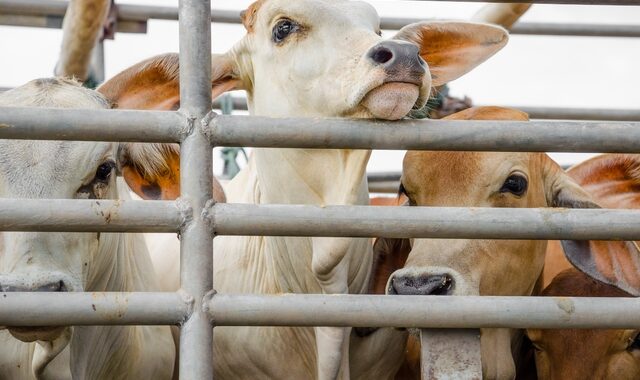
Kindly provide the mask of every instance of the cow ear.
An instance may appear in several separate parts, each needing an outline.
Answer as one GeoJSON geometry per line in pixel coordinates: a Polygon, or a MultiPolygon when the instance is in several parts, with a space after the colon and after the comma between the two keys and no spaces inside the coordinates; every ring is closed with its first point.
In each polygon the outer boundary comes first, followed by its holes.
{"type": "Polygon", "coordinates": [[[432,79],[432,86],[439,86],[456,79],[468,72],[489,58],[506,45],[508,38],[508,32],[500,27],[486,24],[466,22],[422,22],[408,25],[400,30],[393,39],[409,41],[417,45],[420,49],[420,55],[427,62],[432,79]]]}
{"type": "MultiPolygon", "coordinates": [[[[617,241],[586,241],[564,240],[561,243],[566,257],[572,265],[587,275],[601,282],[615,286],[635,296],[640,296],[640,250],[635,242],[617,241]]],[[[549,168],[545,181],[549,182],[549,193],[551,204],[555,207],[578,208],[601,208],[588,193],[579,186],[555,164],[549,168]]]]}
{"type": "Polygon", "coordinates": [[[154,144],[124,143],[119,146],[119,168],[128,186],[140,197],[147,200],[174,200],[180,196],[180,165],[179,146],[175,144],[154,144]]]}
{"type": "MultiPolygon", "coordinates": [[[[97,90],[103,94],[108,100],[112,102],[113,108],[124,109],[165,110],[177,110],[180,106],[179,65],[179,54],[172,53],[154,57],[141,62],[123,71],[104,83],[97,90]]],[[[237,89],[243,89],[242,82],[238,73],[238,66],[230,54],[212,55],[212,97],[215,98],[225,92],[237,89]]]]}

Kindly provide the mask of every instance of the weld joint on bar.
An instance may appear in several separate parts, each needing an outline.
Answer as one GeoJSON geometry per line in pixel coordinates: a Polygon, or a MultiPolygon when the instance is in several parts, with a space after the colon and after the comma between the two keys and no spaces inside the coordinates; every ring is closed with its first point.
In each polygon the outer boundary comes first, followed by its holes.
{"type": "Polygon", "coordinates": [[[212,311],[212,300],[217,293],[218,292],[214,289],[208,292],[207,292],[203,298],[202,305],[202,309],[203,313],[208,316],[210,324],[215,328],[215,324],[214,315],[212,311]]]}
{"type": "Polygon", "coordinates": [[[186,199],[182,198],[177,198],[175,201],[176,206],[180,214],[181,219],[181,223],[179,226],[179,230],[181,231],[189,225],[193,220],[193,209],[190,203],[186,199]]]}
{"type": "Polygon", "coordinates": [[[183,326],[190,318],[193,313],[194,309],[195,301],[194,297],[183,289],[180,289],[176,292],[185,305],[185,313],[182,318],[178,323],[179,326],[183,326]]]}
{"type": "Polygon", "coordinates": [[[204,135],[213,147],[217,146],[216,138],[216,123],[218,119],[218,115],[212,111],[213,115],[211,118],[209,113],[202,121],[202,127],[201,125],[203,135],[204,135]]]}
{"type": "Polygon", "coordinates": [[[201,214],[201,216],[204,222],[213,236],[216,236],[215,229],[215,207],[216,203],[217,203],[215,199],[211,199],[206,202],[201,214]]]}

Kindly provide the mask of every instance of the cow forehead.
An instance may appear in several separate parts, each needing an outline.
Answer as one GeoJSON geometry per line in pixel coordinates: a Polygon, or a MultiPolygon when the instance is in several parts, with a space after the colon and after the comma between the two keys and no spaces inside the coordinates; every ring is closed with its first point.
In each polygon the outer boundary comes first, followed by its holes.
{"type": "Polygon", "coordinates": [[[526,153],[459,152],[448,152],[412,151],[407,153],[403,166],[403,182],[405,187],[410,186],[417,189],[426,186],[432,189],[439,184],[448,187],[453,186],[471,189],[465,185],[476,183],[488,185],[505,179],[513,170],[522,171],[524,175],[535,176],[535,162],[534,155],[526,153]]]}
{"type": "MultiPolygon", "coordinates": [[[[4,197],[48,198],[69,196],[69,190],[80,185],[82,180],[95,169],[97,162],[115,154],[116,144],[101,142],[24,141],[18,140],[0,140],[0,188],[4,197]]],[[[31,81],[24,85],[0,94],[0,106],[27,107],[105,109],[111,105],[102,95],[95,91],[81,87],[79,83],[72,80],[61,78],[45,78],[31,81]]]]}
{"type": "Polygon", "coordinates": [[[116,144],[103,142],[89,142],[0,140],[0,184],[1,196],[5,197],[26,198],[66,198],[72,196],[79,187],[86,181],[91,179],[98,165],[105,160],[114,159],[116,152],[116,144]]]}
{"type": "Polygon", "coordinates": [[[370,4],[359,1],[337,0],[260,0],[250,6],[243,15],[243,22],[248,32],[252,33],[262,25],[268,28],[271,21],[277,17],[288,17],[300,22],[305,22],[315,25],[321,22],[331,23],[334,27],[345,26],[359,26],[377,30],[379,23],[379,17],[376,11],[370,4]]]}

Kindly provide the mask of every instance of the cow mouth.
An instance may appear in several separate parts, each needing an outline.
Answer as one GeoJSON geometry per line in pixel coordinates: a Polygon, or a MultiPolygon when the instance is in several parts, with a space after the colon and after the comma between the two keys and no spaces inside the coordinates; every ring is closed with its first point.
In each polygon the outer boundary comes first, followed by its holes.
{"type": "Polygon", "coordinates": [[[41,327],[7,327],[8,330],[13,337],[23,342],[27,343],[37,341],[53,341],[62,335],[66,327],[62,326],[43,326],[41,327]]]}
{"type": "Polygon", "coordinates": [[[420,87],[414,83],[398,82],[387,82],[373,89],[366,94],[361,103],[371,114],[374,118],[389,120],[398,120],[404,118],[412,109],[415,105],[420,95],[420,87]]]}

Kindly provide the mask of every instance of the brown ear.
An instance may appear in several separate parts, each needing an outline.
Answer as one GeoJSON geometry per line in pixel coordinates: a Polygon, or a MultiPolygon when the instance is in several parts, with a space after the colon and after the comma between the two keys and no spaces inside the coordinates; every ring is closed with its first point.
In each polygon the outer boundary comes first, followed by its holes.
{"type": "MultiPolygon", "coordinates": [[[[635,296],[640,296],[640,250],[635,242],[615,241],[583,241],[563,240],[561,243],[566,257],[572,265],[587,275],[601,282],[615,286],[635,296]]],[[[556,165],[549,168],[550,175],[546,180],[551,182],[551,204],[556,207],[579,208],[601,208],[588,193],[578,185],[556,165]]]]}
{"type": "Polygon", "coordinates": [[[119,158],[120,170],[128,186],[140,197],[147,200],[174,200],[180,196],[180,167],[179,146],[175,144],[148,144],[129,143],[120,145],[119,158]]]}
{"type": "Polygon", "coordinates": [[[408,25],[401,29],[393,38],[411,42],[420,47],[420,55],[428,64],[432,79],[432,86],[439,86],[456,79],[479,65],[505,46],[508,40],[508,32],[501,27],[485,24],[466,22],[422,22],[408,25]]]}
{"type": "MultiPolygon", "coordinates": [[[[177,110],[180,105],[179,80],[179,55],[174,53],[170,53],[150,58],[123,71],[104,83],[97,90],[113,103],[113,108],[126,109],[163,110],[177,110]]],[[[240,81],[235,76],[234,63],[229,55],[212,55],[212,94],[214,98],[227,91],[241,88],[240,81]]]]}

